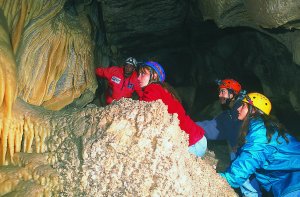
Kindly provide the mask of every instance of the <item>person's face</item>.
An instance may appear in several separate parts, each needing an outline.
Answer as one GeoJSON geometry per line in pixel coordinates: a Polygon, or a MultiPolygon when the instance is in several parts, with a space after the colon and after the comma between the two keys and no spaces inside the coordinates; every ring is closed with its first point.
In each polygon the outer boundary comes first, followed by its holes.
{"type": "Polygon", "coordinates": [[[243,102],[242,101],[242,105],[237,109],[238,113],[238,119],[240,120],[244,120],[246,116],[248,113],[249,109],[247,104],[243,102]]]}
{"type": "Polygon", "coordinates": [[[130,76],[135,69],[135,67],[134,66],[130,64],[126,64],[124,67],[124,70],[125,76],[130,76]]]}
{"type": "Polygon", "coordinates": [[[150,80],[150,71],[148,69],[142,68],[139,73],[138,80],[140,84],[141,87],[144,87],[148,85],[150,80]]]}
{"type": "Polygon", "coordinates": [[[220,88],[219,91],[219,100],[221,104],[225,104],[227,99],[231,99],[233,96],[233,95],[229,93],[228,89],[224,88],[220,88]]]}

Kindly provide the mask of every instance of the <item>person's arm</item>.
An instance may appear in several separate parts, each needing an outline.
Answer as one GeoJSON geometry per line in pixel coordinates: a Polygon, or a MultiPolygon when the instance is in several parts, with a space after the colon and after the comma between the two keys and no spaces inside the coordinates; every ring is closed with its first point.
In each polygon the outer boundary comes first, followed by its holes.
{"type": "Polygon", "coordinates": [[[208,140],[227,140],[233,136],[226,136],[231,134],[224,127],[224,125],[229,124],[233,123],[232,122],[228,122],[228,117],[225,116],[229,116],[227,111],[223,111],[215,117],[213,119],[209,120],[200,121],[196,122],[196,124],[202,127],[206,131],[205,135],[208,140]],[[225,132],[225,136],[224,134],[225,132]]]}
{"type": "Polygon", "coordinates": [[[266,146],[268,146],[265,129],[264,127],[252,128],[258,131],[253,131],[247,139],[248,140],[241,149],[241,154],[233,162],[226,172],[219,174],[224,177],[231,186],[231,187],[236,188],[240,187],[258,168],[264,164],[267,159],[272,153],[268,152],[271,150],[266,146]]]}
{"type": "Polygon", "coordinates": [[[252,157],[252,153],[250,152],[242,152],[239,156],[231,165],[227,171],[223,173],[220,173],[221,176],[225,178],[231,187],[236,188],[240,187],[250,176],[252,174],[255,172],[261,162],[259,156],[258,158],[252,157]]]}
{"type": "Polygon", "coordinates": [[[201,127],[206,131],[205,134],[206,138],[209,140],[219,140],[219,135],[220,131],[217,128],[217,123],[215,119],[210,120],[200,121],[196,122],[197,125],[201,127]]]}
{"type": "Polygon", "coordinates": [[[96,68],[95,71],[97,76],[99,77],[106,78],[106,79],[110,77],[111,73],[110,75],[112,68],[113,67],[104,68],[106,67],[98,67],[100,68],[96,68]]]}

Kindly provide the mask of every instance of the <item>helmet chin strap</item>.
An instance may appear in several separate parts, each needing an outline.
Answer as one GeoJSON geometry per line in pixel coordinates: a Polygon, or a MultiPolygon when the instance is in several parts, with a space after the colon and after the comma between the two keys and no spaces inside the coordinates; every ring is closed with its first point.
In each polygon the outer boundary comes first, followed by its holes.
{"type": "Polygon", "coordinates": [[[232,101],[232,98],[227,98],[225,101],[225,105],[228,106],[229,106],[231,101],[232,101]]]}
{"type": "Polygon", "coordinates": [[[249,107],[248,112],[250,115],[251,116],[253,116],[253,111],[254,109],[252,105],[248,104],[249,107]]]}
{"type": "Polygon", "coordinates": [[[225,104],[225,105],[229,107],[229,106],[232,100],[233,101],[235,97],[234,91],[233,93],[233,90],[229,89],[227,89],[228,91],[228,95],[229,97],[226,99],[225,104]],[[230,98],[230,95],[232,94],[232,98],[230,98]]]}
{"type": "Polygon", "coordinates": [[[235,98],[234,94],[231,92],[228,93],[233,95],[233,97],[231,98],[229,97],[225,99],[225,103],[223,104],[223,108],[226,109],[233,107],[231,105],[231,103],[235,98]]]}
{"type": "Polygon", "coordinates": [[[226,97],[225,103],[221,105],[223,110],[230,109],[231,108],[230,104],[232,100],[233,99],[227,98],[226,97]]]}

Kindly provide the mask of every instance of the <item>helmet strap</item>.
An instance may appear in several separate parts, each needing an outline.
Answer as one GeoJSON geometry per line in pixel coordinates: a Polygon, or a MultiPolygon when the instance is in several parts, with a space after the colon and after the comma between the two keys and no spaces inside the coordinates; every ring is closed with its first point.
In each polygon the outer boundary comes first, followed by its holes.
{"type": "Polygon", "coordinates": [[[232,101],[235,100],[236,95],[234,94],[233,90],[232,90],[228,88],[227,87],[228,93],[228,97],[225,102],[225,106],[229,108],[233,107],[230,105],[232,105],[232,101]],[[234,95],[232,96],[234,97],[230,98],[230,94],[234,95]]]}
{"type": "Polygon", "coordinates": [[[251,104],[248,104],[248,112],[250,115],[252,117],[254,113],[253,114],[254,108],[251,104]]]}
{"type": "Polygon", "coordinates": [[[232,108],[231,107],[231,100],[232,99],[228,98],[226,99],[224,104],[222,104],[222,109],[225,110],[232,108]]]}

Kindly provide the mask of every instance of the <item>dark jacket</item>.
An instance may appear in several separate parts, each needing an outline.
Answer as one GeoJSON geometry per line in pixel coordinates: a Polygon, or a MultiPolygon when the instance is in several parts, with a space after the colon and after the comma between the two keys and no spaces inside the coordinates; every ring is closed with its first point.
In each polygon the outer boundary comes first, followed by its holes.
{"type": "Polygon", "coordinates": [[[241,124],[242,123],[238,118],[237,119],[238,115],[237,109],[241,106],[241,99],[238,99],[232,108],[223,111],[217,116],[214,118],[215,119],[196,122],[198,125],[202,127],[206,131],[205,135],[208,140],[226,140],[230,142],[231,147],[236,147],[238,142],[238,138],[240,130],[241,124]]]}

